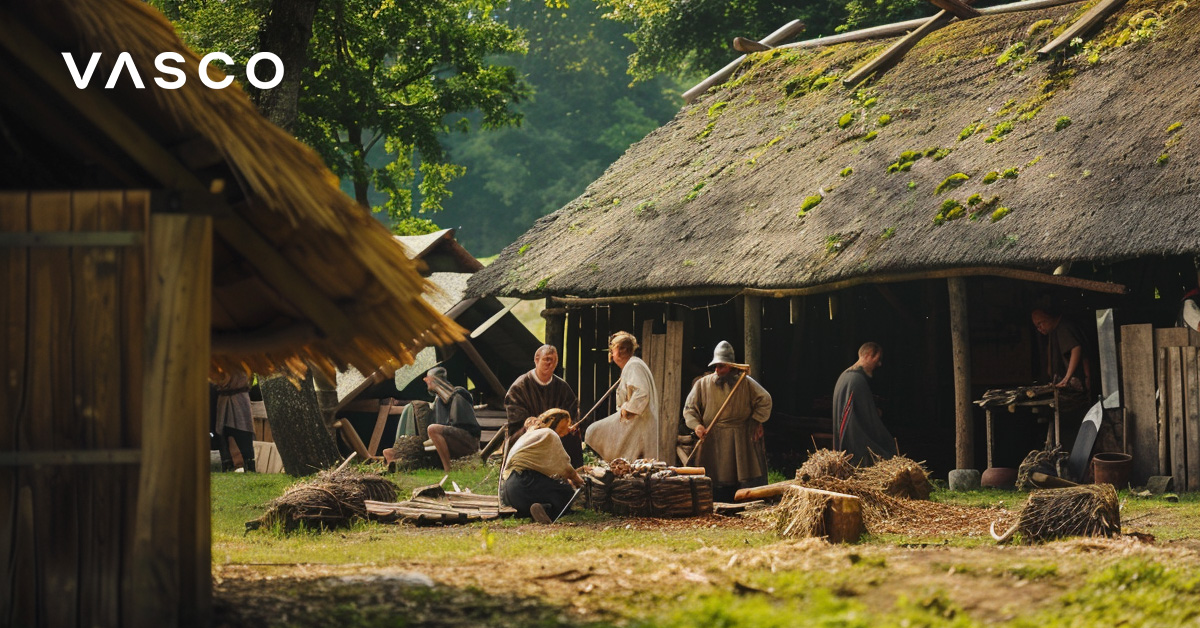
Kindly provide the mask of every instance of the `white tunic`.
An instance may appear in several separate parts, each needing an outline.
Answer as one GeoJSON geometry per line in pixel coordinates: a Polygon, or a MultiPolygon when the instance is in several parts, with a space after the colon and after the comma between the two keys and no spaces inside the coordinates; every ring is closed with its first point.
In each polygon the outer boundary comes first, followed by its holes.
{"type": "Polygon", "coordinates": [[[649,367],[639,357],[631,357],[622,370],[621,379],[616,392],[618,411],[612,415],[598,421],[588,428],[585,435],[585,442],[607,461],[620,457],[630,461],[640,458],[662,459],[659,440],[659,396],[649,367]],[[631,416],[626,420],[621,420],[620,416],[622,408],[631,416]]]}

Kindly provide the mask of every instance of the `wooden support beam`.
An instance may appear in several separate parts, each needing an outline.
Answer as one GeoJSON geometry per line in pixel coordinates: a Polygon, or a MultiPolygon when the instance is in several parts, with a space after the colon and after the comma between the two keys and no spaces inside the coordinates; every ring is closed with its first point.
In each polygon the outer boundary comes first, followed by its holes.
{"type": "Polygon", "coordinates": [[[929,34],[947,25],[954,19],[954,15],[945,10],[941,10],[918,28],[894,43],[885,51],[843,78],[843,84],[848,87],[853,87],[869,79],[876,74],[885,70],[897,62],[922,39],[929,34]]]}
{"type": "MultiPolygon", "coordinates": [[[[736,69],[746,57],[742,55],[705,79],[705,80],[686,91],[683,95],[684,100],[690,103],[710,88],[725,81],[736,69]]],[[[805,25],[798,20],[793,20],[762,39],[759,43],[773,46],[785,41],[803,30],[805,25]]]]}
{"type": "Polygon", "coordinates": [[[950,328],[952,345],[956,416],[956,469],[974,469],[974,428],[970,381],[971,365],[966,287],[964,278],[952,277],[947,280],[949,292],[950,314],[950,328]]]}
{"type": "Polygon", "coordinates": [[[1053,40],[1038,50],[1036,54],[1040,57],[1048,56],[1066,45],[1073,39],[1085,35],[1093,28],[1114,12],[1125,4],[1126,0],[1101,0],[1074,23],[1053,40]]]}
{"type": "Polygon", "coordinates": [[[482,374],[491,388],[499,397],[502,400],[507,393],[507,389],[501,384],[498,378],[483,359],[468,338],[457,342],[457,346],[461,348],[467,355],[470,360],[482,374]]]}
{"type": "Polygon", "coordinates": [[[1121,399],[1126,412],[1126,426],[1130,439],[1125,444],[1125,452],[1133,455],[1133,470],[1131,479],[1136,486],[1144,485],[1148,478],[1158,473],[1158,436],[1156,402],[1155,359],[1152,324],[1122,325],[1120,347],[1122,392],[1121,399]]]}
{"type": "Polygon", "coordinates": [[[952,14],[960,20],[967,20],[982,15],[978,10],[970,6],[970,3],[959,0],[929,0],[933,5],[952,14]]]}
{"type": "Polygon", "coordinates": [[[762,301],[760,297],[754,296],[744,296],[743,330],[744,334],[744,362],[750,366],[750,376],[757,380],[761,379],[762,348],[761,343],[761,321],[762,301]]]}

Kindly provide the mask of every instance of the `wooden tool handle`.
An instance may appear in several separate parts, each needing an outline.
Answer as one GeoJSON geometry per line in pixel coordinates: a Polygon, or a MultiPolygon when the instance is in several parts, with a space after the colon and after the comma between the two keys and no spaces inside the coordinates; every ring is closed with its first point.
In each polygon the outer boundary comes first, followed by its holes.
{"type": "Polygon", "coordinates": [[[668,468],[668,469],[675,472],[680,475],[705,475],[705,467],[694,467],[684,466],[678,467],[673,466],[668,468]]]}

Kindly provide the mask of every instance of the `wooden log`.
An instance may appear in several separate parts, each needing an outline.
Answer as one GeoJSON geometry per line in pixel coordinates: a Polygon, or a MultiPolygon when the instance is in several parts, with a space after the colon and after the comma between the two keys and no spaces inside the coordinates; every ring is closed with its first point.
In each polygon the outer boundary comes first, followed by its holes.
{"type": "MultiPolygon", "coordinates": [[[[793,485],[789,485],[787,490],[795,499],[825,501],[825,507],[814,515],[820,518],[820,523],[811,527],[819,530],[830,543],[852,543],[858,541],[865,531],[865,527],[862,514],[861,500],[856,496],[793,485]]],[[[781,531],[782,536],[788,536],[788,529],[781,531]]]]}
{"type": "Polygon", "coordinates": [[[960,20],[965,20],[981,16],[980,12],[962,0],[929,0],[933,5],[952,14],[960,20]]]}
{"type": "Polygon", "coordinates": [[[733,49],[739,52],[744,53],[762,52],[773,49],[774,46],[751,39],[736,36],[733,40],[732,45],[733,49]]]}
{"type": "Polygon", "coordinates": [[[680,475],[703,475],[705,471],[704,467],[669,466],[668,469],[673,471],[680,475]]]}
{"type": "Polygon", "coordinates": [[[1184,392],[1181,347],[1167,347],[1167,374],[1169,406],[1171,475],[1175,478],[1175,484],[1181,490],[1185,490],[1187,479],[1186,444],[1184,426],[1185,422],[1184,409],[1185,394],[1184,392]]]}
{"type": "Polygon", "coordinates": [[[1184,368],[1183,372],[1185,400],[1185,411],[1183,425],[1183,438],[1187,472],[1187,491],[1200,490],[1200,368],[1198,368],[1198,349],[1194,347],[1185,347],[1181,349],[1184,368]]]}
{"type": "Polygon", "coordinates": [[[380,405],[375,426],[372,432],[370,443],[367,448],[367,453],[375,457],[379,451],[379,447],[383,432],[392,406],[391,399],[380,400],[380,405]]]}
{"type": "Polygon", "coordinates": [[[173,626],[187,623],[206,624],[211,607],[210,513],[208,444],[198,436],[207,431],[207,392],[203,381],[210,362],[209,339],[211,308],[212,228],[210,216],[157,214],[151,218],[148,236],[148,285],[145,347],[143,457],[138,495],[137,523],[133,562],[133,585],[137,595],[130,626],[173,626]]]}
{"type": "Polygon", "coordinates": [[[744,360],[749,366],[749,375],[757,380],[762,378],[761,367],[762,357],[761,334],[761,324],[762,302],[761,297],[746,295],[744,299],[744,314],[743,318],[744,360]]]}
{"type": "Polygon", "coordinates": [[[371,455],[354,428],[346,419],[339,419],[333,423],[333,427],[340,432],[344,440],[352,447],[359,457],[366,461],[378,459],[378,457],[371,455]]]}
{"type": "Polygon", "coordinates": [[[1157,356],[1157,389],[1161,394],[1157,404],[1158,432],[1158,476],[1171,476],[1170,459],[1170,443],[1171,431],[1169,407],[1169,395],[1167,369],[1168,369],[1167,348],[1156,348],[1157,356]]]}
{"type": "MultiPolygon", "coordinates": [[[[682,94],[686,102],[690,103],[710,88],[724,82],[737,68],[745,60],[746,56],[742,55],[682,94]]],[[[763,44],[775,45],[785,41],[803,30],[804,24],[798,20],[793,20],[759,41],[763,44]]]]}
{"type": "Polygon", "coordinates": [[[794,481],[785,481],[757,487],[739,489],[735,494],[734,499],[735,502],[740,502],[759,499],[766,499],[777,498],[784,494],[788,487],[798,486],[794,481]]]}
{"type": "Polygon", "coordinates": [[[843,78],[843,84],[848,87],[855,86],[890,67],[900,60],[904,55],[922,39],[929,34],[949,24],[955,17],[946,10],[941,10],[918,28],[894,43],[885,51],[843,78]]]}
{"type": "Polygon", "coordinates": [[[1037,51],[1038,57],[1044,57],[1053,53],[1069,43],[1072,39],[1086,35],[1091,29],[1095,27],[1115,11],[1124,5],[1126,0],[1101,0],[1058,36],[1037,51]]]}
{"type": "Polygon", "coordinates": [[[960,277],[947,278],[950,308],[950,329],[952,345],[956,416],[955,444],[956,458],[956,469],[974,469],[974,426],[971,399],[971,385],[970,381],[971,367],[970,344],[967,307],[967,296],[965,280],[960,277]]]}

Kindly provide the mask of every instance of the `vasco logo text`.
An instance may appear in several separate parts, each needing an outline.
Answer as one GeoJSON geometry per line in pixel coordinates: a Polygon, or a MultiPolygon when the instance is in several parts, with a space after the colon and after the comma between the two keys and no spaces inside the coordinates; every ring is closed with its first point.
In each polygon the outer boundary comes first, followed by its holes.
{"type": "MultiPolygon", "coordinates": [[[[259,52],[251,57],[246,65],[246,78],[250,84],[259,89],[271,89],[282,81],[284,70],[281,59],[271,52],[259,52]],[[266,81],[259,80],[255,73],[258,62],[266,60],[274,67],[274,76],[266,81]]],[[[167,63],[183,64],[185,60],[181,54],[174,52],[163,52],[155,57],[155,67],[161,75],[175,77],[169,80],[160,76],[154,78],[154,82],[163,89],[178,89],[185,84],[187,77],[183,70],[167,63]]],[[[144,90],[145,84],[129,52],[121,52],[104,87],[108,89],[113,89],[123,72],[127,72],[136,88],[144,90]]],[[[62,54],[75,85],[82,90],[88,86],[102,55],[99,51],[92,54],[82,74],[72,53],[64,52],[62,54]]],[[[233,59],[223,52],[213,52],[205,55],[200,59],[198,77],[202,83],[211,89],[223,89],[233,82],[233,76],[227,76],[218,82],[210,79],[207,73],[208,66],[214,60],[222,61],[227,65],[233,65],[233,59]]]]}

